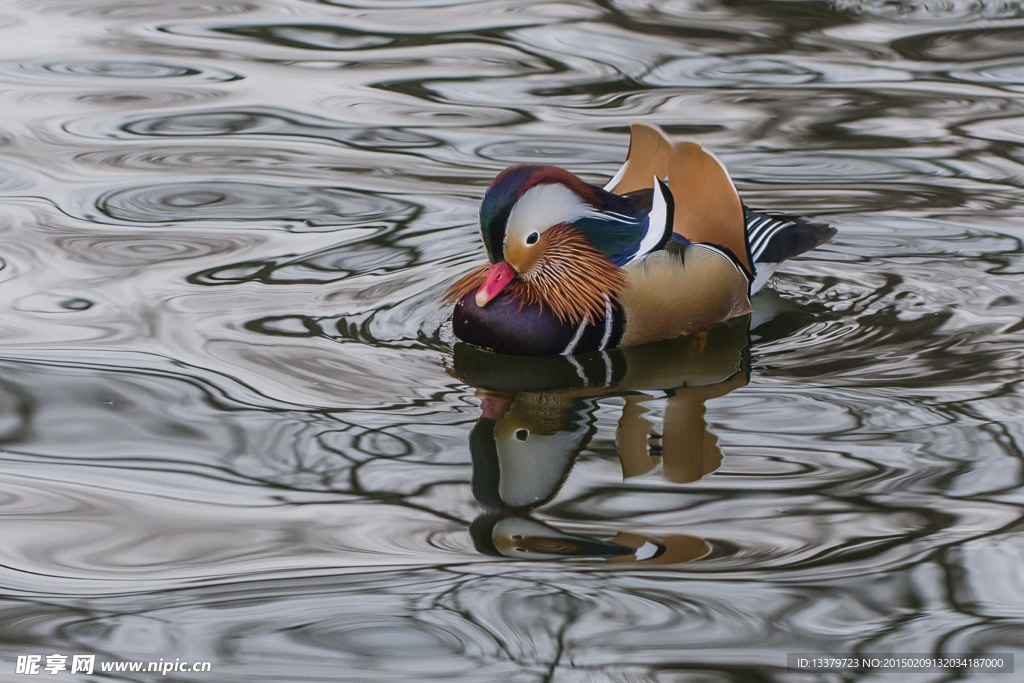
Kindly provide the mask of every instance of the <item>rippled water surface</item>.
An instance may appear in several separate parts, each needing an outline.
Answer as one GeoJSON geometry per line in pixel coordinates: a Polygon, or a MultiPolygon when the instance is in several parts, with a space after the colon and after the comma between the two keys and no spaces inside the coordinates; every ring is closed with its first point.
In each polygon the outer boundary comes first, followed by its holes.
{"type": "MultiPolygon", "coordinates": [[[[971,1],[566,0],[562,1],[338,0],[5,0],[0,6],[0,652],[7,681],[18,654],[96,653],[99,660],[211,660],[213,674],[173,674],[165,680],[270,681],[748,681],[879,680],[786,672],[786,652],[991,653],[1024,651],[1023,421],[1024,10],[1014,3],[971,1]],[[747,322],[636,354],[516,365],[455,344],[439,299],[448,283],[482,260],[476,209],[490,178],[512,162],[550,161],[601,183],[618,168],[633,120],[656,124],[709,146],[727,163],[748,205],[815,216],[840,228],[833,242],[782,267],[747,322]]],[[[150,674],[97,674],[94,680],[153,680],[150,674]]],[[[903,680],[951,680],[936,674],[903,674],[903,680]]]]}

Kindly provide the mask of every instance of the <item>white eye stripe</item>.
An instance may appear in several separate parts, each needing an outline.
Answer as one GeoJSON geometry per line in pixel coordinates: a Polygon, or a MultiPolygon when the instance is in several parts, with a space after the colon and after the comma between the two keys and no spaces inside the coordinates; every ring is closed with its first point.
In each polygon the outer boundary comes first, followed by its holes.
{"type": "Polygon", "coordinates": [[[613,220],[617,222],[631,224],[635,224],[638,222],[636,218],[631,216],[614,212],[605,212],[593,211],[589,216],[613,220]]]}
{"type": "Polygon", "coordinates": [[[603,212],[591,206],[575,193],[563,185],[556,183],[548,183],[535,186],[526,191],[513,207],[506,224],[505,244],[534,244],[528,240],[534,231],[540,235],[549,228],[562,223],[573,223],[583,218],[594,218],[629,225],[639,224],[637,217],[613,211],[603,212]]]}
{"type": "Polygon", "coordinates": [[[541,234],[550,227],[562,223],[572,223],[593,213],[593,209],[585,204],[579,196],[561,184],[550,183],[535,186],[526,191],[513,208],[509,216],[505,238],[506,246],[511,242],[522,244],[530,233],[535,232],[541,234]]]}

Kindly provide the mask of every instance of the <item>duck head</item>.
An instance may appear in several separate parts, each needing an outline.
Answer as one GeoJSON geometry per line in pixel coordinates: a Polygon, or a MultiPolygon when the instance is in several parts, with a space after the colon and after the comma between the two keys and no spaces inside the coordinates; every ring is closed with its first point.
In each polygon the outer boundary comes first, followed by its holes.
{"type": "Polygon", "coordinates": [[[521,306],[535,305],[542,311],[548,307],[561,323],[576,324],[603,318],[626,284],[622,268],[637,254],[667,240],[672,228],[665,223],[671,201],[667,188],[660,181],[654,190],[634,195],[617,195],[589,184],[564,169],[548,165],[516,165],[500,173],[485,194],[480,211],[480,229],[490,263],[468,274],[449,289],[445,299],[451,304],[466,300],[469,294],[477,307],[483,308],[503,294],[521,306]]]}

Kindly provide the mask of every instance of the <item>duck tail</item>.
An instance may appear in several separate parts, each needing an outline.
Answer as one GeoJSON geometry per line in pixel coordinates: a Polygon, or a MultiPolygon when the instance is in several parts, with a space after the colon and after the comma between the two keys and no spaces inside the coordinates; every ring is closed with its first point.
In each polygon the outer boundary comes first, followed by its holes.
{"type": "Polygon", "coordinates": [[[761,212],[744,207],[744,216],[750,260],[754,263],[756,274],[750,293],[757,291],[767,280],[770,275],[781,262],[810,250],[830,240],[838,232],[835,228],[823,223],[814,223],[799,217],[772,212],[761,212]]]}
{"type": "Polygon", "coordinates": [[[830,240],[838,231],[834,228],[824,223],[813,223],[802,218],[784,214],[755,211],[744,207],[744,216],[751,259],[754,263],[778,263],[808,251],[830,240]]]}

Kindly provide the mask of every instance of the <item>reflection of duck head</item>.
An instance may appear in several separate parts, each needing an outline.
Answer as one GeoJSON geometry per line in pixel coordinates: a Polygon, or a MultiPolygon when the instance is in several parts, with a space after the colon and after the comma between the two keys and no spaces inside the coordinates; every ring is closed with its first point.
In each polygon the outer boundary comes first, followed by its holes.
{"type": "MultiPolygon", "coordinates": [[[[480,418],[470,437],[474,468],[473,489],[477,499],[489,507],[518,509],[535,507],[549,500],[559,489],[579,452],[585,447],[594,431],[592,418],[581,400],[542,394],[529,394],[505,403],[502,413],[480,418]]],[[[491,396],[484,399],[494,401],[501,399],[491,396]]]]}
{"type": "Polygon", "coordinates": [[[542,560],[566,557],[593,557],[604,558],[625,557],[636,554],[636,550],[626,546],[565,533],[524,515],[520,516],[513,513],[493,512],[480,516],[471,526],[470,531],[477,549],[487,554],[512,558],[542,560]]]}
{"type": "Polygon", "coordinates": [[[596,428],[594,415],[599,397],[620,396],[625,402],[616,437],[624,477],[650,472],[661,460],[665,477],[674,482],[694,481],[717,468],[722,459],[715,438],[706,430],[703,402],[747,383],[747,328],[741,324],[717,328],[695,337],[573,358],[524,358],[505,356],[467,346],[457,345],[451,373],[477,387],[483,413],[469,437],[473,463],[473,494],[487,510],[470,526],[474,544],[483,553],[522,559],[551,559],[561,557],[600,557],[612,562],[642,561],[652,563],[680,562],[704,555],[709,550],[706,542],[683,534],[656,538],[622,533],[606,541],[566,533],[529,517],[531,511],[555,498],[580,452],[587,446],[596,428]],[[644,402],[653,398],[646,392],[666,392],[665,423],[660,446],[651,446],[653,426],[644,416],[644,402]]]}

